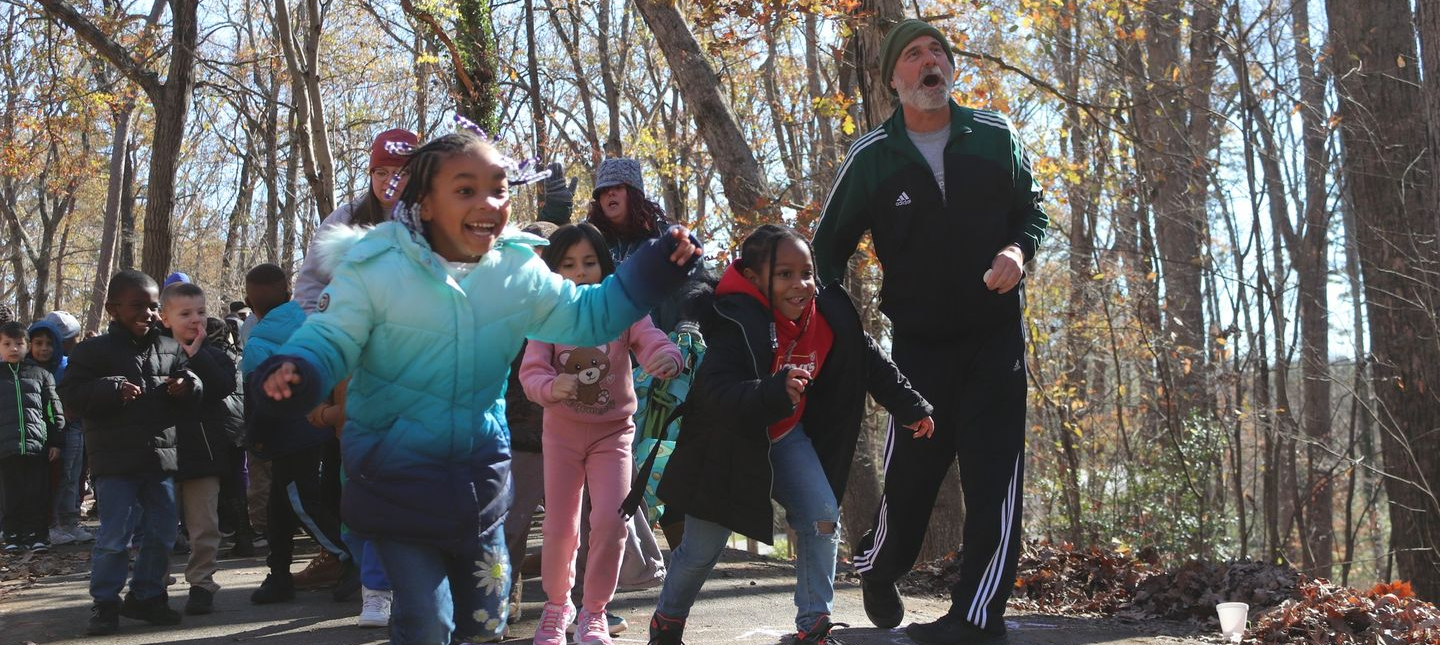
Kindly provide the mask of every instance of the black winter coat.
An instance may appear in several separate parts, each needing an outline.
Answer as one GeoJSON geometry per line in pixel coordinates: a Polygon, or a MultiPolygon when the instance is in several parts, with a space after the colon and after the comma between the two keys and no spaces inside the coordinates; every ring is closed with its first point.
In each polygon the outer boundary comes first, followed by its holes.
{"type": "Polygon", "coordinates": [[[199,408],[190,413],[181,415],[176,427],[177,481],[222,475],[228,467],[229,453],[232,447],[224,422],[227,401],[235,391],[237,375],[234,363],[222,350],[203,344],[197,354],[189,359],[189,369],[194,372],[205,386],[199,408]]]}
{"type": "Polygon", "coordinates": [[[0,395],[0,459],[18,455],[44,455],[47,448],[63,448],[63,427],[65,423],[61,404],[56,393],[54,378],[48,370],[27,359],[23,363],[13,364],[0,362],[0,382],[6,383],[0,395]]]}
{"type": "Polygon", "coordinates": [[[96,476],[125,476],[176,471],[177,467],[176,446],[176,425],[187,414],[196,414],[196,406],[203,396],[203,382],[188,368],[189,360],[177,342],[154,329],[141,338],[134,337],[121,325],[112,322],[107,333],[79,344],[71,354],[68,368],[59,385],[59,394],[67,409],[83,421],[86,450],[92,474],[96,476]],[[191,388],[178,398],[168,395],[166,379],[171,376],[193,379],[191,388]],[[127,381],[140,386],[144,393],[129,403],[121,401],[120,384],[127,381]]]}
{"type": "MultiPolygon", "coordinates": [[[[203,414],[203,423],[212,424],[221,429],[227,442],[233,447],[242,448],[246,445],[247,433],[245,418],[244,379],[239,367],[239,356],[233,352],[207,342],[205,346],[219,360],[227,361],[233,368],[234,389],[218,405],[206,405],[203,414]]],[[[207,400],[209,397],[209,387],[207,386],[207,400]]]]}
{"type": "MultiPolygon", "coordinates": [[[[717,297],[713,308],[717,316],[701,323],[708,349],[691,388],[676,448],[670,457],[657,495],[687,514],[717,523],[746,536],[769,544],[773,542],[772,492],[773,478],[768,427],[794,413],[785,389],[783,374],[769,373],[776,349],[769,344],[771,313],[756,299],[738,293],[717,297]]],[[[820,291],[816,306],[834,331],[834,343],[817,378],[807,388],[807,402],[801,424],[814,446],[837,502],[842,500],[861,426],[867,391],[903,425],[912,424],[931,414],[933,408],[909,383],[864,329],[848,294],[837,283],[820,291]]]]}

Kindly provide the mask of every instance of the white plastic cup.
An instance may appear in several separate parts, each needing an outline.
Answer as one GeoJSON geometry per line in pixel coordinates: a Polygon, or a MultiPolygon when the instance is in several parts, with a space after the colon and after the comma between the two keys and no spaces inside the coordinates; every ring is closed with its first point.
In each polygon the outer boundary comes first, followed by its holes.
{"type": "Polygon", "coordinates": [[[1242,639],[1248,619],[1248,604],[1240,602],[1217,603],[1216,608],[1219,619],[1222,636],[1228,638],[1231,642],[1238,643],[1242,639]]]}

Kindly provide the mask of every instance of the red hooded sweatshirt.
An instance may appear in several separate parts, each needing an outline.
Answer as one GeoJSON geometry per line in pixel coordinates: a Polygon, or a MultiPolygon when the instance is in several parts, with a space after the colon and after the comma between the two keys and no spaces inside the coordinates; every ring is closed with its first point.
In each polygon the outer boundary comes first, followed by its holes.
{"type": "MultiPolygon", "coordinates": [[[[796,368],[805,369],[813,379],[817,377],[833,344],[834,333],[816,307],[815,298],[811,299],[799,319],[794,321],[784,318],[757,287],[744,277],[736,264],[732,263],[725,271],[716,289],[716,295],[743,294],[756,300],[772,313],[770,350],[775,354],[770,373],[796,368]]],[[[806,398],[802,396],[792,415],[773,425],[768,430],[771,441],[777,441],[794,428],[804,413],[806,398]]]]}

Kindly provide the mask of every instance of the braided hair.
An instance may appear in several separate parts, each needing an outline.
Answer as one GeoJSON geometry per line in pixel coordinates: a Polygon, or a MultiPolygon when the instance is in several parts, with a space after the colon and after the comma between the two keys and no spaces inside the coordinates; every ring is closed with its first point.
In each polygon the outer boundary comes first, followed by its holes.
{"type": "Polygon", "coordinates": [[[470,132],[463,130],[436,138],[415,150],[401,171],[409,174],[409,180],[398,201],[413,208],[417,208],[421,201],[429,194],[434,176],[443,162],[456,155],[466,153],[500,155],[491,143],[470,132]]]}
{"type": "Polygon", "coordinates": [[[569,249],[582,241],[589,242],[596,255],[601,272],[602,279],[615,272],[615,263],[607,249],[604,236],[596,227],[586,221],[576,224],[570,224],[557,228],[549,237],[549,245],[545,247],[541,254],[542,259],[553,271],[558,273],[558,268],[569,249]]]}
{"type": "MultiPolygon", "coordinates": [[[[808,240],[790,227],[770,224],[766,224],[756,228],[741,244],[739,258],[735,261],[738,268],[749,269],[759,275],[763,266],[770,268],[765,274],[766,285],[763,293],[769,305],[772,321],[770,325],[770,341],[772,350],[779,350],[778,337],[773,319],[777,313],[773,291],[773,268],[777,260],[778,246],[782,240],[794,240],[801,244],[813,258],[813,253],[808,240]]],[[[808,315],[802,326],[807,329],[810,321],[808,315]]]]}

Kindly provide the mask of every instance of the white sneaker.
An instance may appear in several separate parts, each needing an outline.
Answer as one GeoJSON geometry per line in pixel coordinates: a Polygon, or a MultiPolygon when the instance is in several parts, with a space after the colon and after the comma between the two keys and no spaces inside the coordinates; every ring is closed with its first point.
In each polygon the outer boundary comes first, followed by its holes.
{"type": "Polygon", "coordinates": [[[80,526],[77,525],[67,530],[68,534],[73,537],[75,542],[91,542],[95,540],[95,536],[80,526]]]}
{"type": "Polygon", "coordinates": [[[364,628],[371,628],[386,627],[390,624],[391,606],[393,596],[391,591],[374,590],[362,587],[362,608],[357,621],[358,626],[364,628]]]}
{"type": "Polygon", "coordinates": [[[50,528],[48,533],[50,544],[57,546],[73,543],[77,541],[74,535],[61,528],[50,528]]]}

